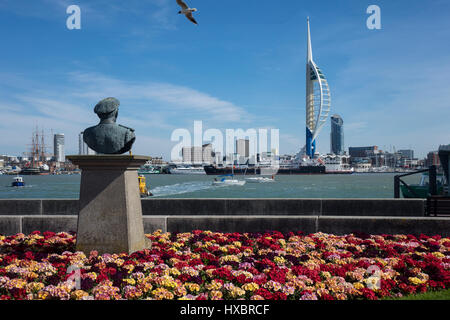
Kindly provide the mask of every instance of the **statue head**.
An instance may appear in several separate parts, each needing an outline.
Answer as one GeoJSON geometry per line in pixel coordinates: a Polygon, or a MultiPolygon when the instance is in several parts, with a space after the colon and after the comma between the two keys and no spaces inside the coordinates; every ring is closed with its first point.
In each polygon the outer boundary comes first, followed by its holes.
{"type": "Polygon", "coordinates": [[[119,100],[116,100],[118,99],[112,97],[108,97],[98,102],[94,108],[94,112],[98,115],[98,117],[102,120],[112,119],[115,122],[117,118],[118,114],[118,108],[120,104],[119,100]]]}
{"type": "Polygon", "coordinates": [[[99,153],[104,154],[120,154],[129,151],[135,139],[134,129],[126,127],[116,123],[120,102],[116,98],[110,97],[102,100],[95,105],[94,111],[100,119],[100,123],[95,126],[88,128],[84,130],[83,139],[90,148],[99,153]]]}

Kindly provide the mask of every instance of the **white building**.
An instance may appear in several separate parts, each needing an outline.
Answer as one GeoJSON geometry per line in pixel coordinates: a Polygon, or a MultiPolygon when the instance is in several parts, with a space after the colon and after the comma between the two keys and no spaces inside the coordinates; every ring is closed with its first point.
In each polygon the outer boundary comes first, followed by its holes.
{"type": "Polygon", "coordinates": [[[236,153],[240,156],[247,158],[249,157],[249,140],[247,139],[237,139],[236,142],[236,153]]]}
{"type": "Polygon", "coordinates": [[[212,164],[214,161],[214,153],[212,149],[212,144],[204,144],[203,146],[183,147],[182,150],[182,163],[189,165],[195,165],[212,164]]]}
{"type": "Polygon", "coordinates": [[[79,155],[95,155],[96,153],[94,150],[90,149],[86,143],[84,142],[83,137],[83,133],[82,131],[79,135],[79,155]]]}
{"type": "Polygon", "coordinates": [[[54,134],[54,153],[55,161],[60,162],[65,162],[65,150],[64,152],[65,146],[65,139],[64,134],[60,134],[56,133],[58,134],[54,134]]]}

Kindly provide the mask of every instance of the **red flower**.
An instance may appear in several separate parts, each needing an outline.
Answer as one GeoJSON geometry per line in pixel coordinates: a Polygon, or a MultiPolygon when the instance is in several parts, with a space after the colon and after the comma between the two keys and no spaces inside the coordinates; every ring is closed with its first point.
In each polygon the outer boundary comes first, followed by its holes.
{"type": "Polygon", "coordinates": [[[263,288],[261,288],[255,291],[255,295],[259,295],[263,297],[263,298],[267,300],[271,300],[272,298],[272,293],[271,293],[267,290],[263,288]]]}
{"type": "Polygon", "coordinates": [[[277,291],[272,294],[272,300],[287,300],[287,295],[285,293],[277,291]]]}
{"type": "Polygon", "coordinates": [[[96,281],[98,283],[100,283],[105,280],[108,280],[108,276],[106,274],[102,273],[101,273],[97,276],[96,281]]]}
{"type": "Polygon", "coordinates": [[[376,296],[375,292],[367,288],[363,288],[362,291],[363,296],[367,299],[372,300],[377,300],[377,296],[376,296]]]}

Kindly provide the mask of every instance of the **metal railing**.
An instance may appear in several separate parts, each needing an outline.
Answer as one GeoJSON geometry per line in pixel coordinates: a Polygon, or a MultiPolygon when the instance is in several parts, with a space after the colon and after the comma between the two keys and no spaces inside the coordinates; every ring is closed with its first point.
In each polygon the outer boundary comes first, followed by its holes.
{"type": "Polygon", "coordinates": [[[394,176],[394,198],[400,198],[400,184],[403,184],[406,188],[413,195],[418,198],[420,197],[408,184],[401,179],[402,177],[413,175],[418,173],[429,172],[429,195],[433,196],[437,194],[437,177],[436,179],[437,170],[435,165],[431,165],[428,169],[424,169],[404,174],[394,176]]]}

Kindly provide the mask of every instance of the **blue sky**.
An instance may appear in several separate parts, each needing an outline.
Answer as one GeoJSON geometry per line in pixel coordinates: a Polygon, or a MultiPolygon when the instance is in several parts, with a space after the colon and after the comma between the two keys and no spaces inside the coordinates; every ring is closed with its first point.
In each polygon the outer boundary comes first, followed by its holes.
{"type": "MultiPolygon", "coordinates": [[[[78,132],[98,122],[92,108],[98,101],[111,95],[121,100],[118,122],[136,129],[137,140],[133,148],[134,153],[169,157],[171,148],[177,143],[169,141],[172,131],[177,128],[193,129],[193,120],[202,120],[204,128],[243,128],[278,128],[280,132],[280,153],[295,153],[305,144],[305,88],[306,16],[310,17],[314,60],[327,76],[332,96],[332,113],[340,114],[344,118],[345,146],[377,145],[383,150],[413,148],[419,158],[442,144],[450,143],[449,121],[450,117],[450,22],[448,18],[450,2],[446,0],[421,1],[331,0],[314,1],[286,0],[273,1],[257,0],[189,0],[188,4],[199,9],[195,16],[199,24],[195,25],[176,13],[179,9],[175,0],[70,0],[0,0],[0,154],[21,154],[27,150],[33,128],[37,125],[44,128],[50,145],[50,131],[64,133],[66,137],[66,154],[78,153],[78,132]],[[76,3],[81,9],[81,30],[67,30],[66,25],[66,7],[76,3]],[[370,30],[366,27],[367,7],[376,3],[381,9],[382,30],[370,30]]],[[[330,121],[318,137],[317,145],[320,152],[329,152],[330,121]]]]}

